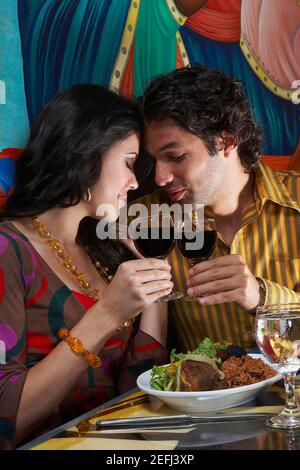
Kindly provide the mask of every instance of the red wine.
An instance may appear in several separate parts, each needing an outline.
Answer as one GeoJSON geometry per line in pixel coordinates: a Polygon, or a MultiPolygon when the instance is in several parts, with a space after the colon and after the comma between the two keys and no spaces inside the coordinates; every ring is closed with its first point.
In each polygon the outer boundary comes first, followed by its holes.
{"type": "Polygon", "coordinates": [[[140,229],[140,234],[141,238],[134,240],[134,243],[137,249],[144,257],[163,258],[169,254],[173,248],[175,243],[174,240],[174,227],[166,228],[159,227],[156,229],[158,233],[158,238],[151,238],[151,227],[147,228],[140,229]]]}
{"type": "Polygon", "coordinates": [[[180,251],[183,256],[191,260],[193,259],[202,260],[208,259],[212,254],[215,248],[217,240],[217,232],[214,230],[208,231],[210,230],[204,230],[204,241],[203,245],[201,249],[187,249],[186,244],[195,242],[196,237],[194,234],[193,238],[186,238],[184,230],[182,233],[182,238],[177,240],[177,244],[180,251]]]}

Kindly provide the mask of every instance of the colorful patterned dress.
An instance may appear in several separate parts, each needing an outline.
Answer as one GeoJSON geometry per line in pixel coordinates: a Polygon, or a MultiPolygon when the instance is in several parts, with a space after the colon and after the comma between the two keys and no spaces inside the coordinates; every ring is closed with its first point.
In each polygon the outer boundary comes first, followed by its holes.
{"type": "MultiPolygon", "coordinates": [[[[81,319],[84,314],[94,303],[90,298],[76,291],[71,291],[49,267],[26,237],[10,222],[2,222],[0,226],[0,354],[0,398],[0,448],[7,449],[15,447],[15,423],[20,399],[28,370],[47,356],[60,341],[57,334],[58,329],[63,326],[71,328],[81,319]],[[6,363],[2,365],[4,353],[6,349],[6,363]]],[[[76,417],[121,393],[135,386],[136,378],[141,372],[150,368],[155,363],[164,363],[167,359],[167,350],[149,335],[133,327],[117,331],[100,352],[103,365],[98,369],[87,368],[78,381],[59,406],[35,433],[28,436],[26,441],[60,424],[76,417]]]]}

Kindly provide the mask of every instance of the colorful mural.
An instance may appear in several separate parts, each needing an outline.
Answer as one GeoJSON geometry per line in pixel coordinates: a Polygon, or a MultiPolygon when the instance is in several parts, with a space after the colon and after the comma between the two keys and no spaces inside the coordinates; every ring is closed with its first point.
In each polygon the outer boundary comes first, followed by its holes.
{"type": "MultiPolygon", "coordinates": [[[[154,76],[188,64],[201,63],[235,76],[242,81],[254,113],[264,132],[264,154],[289,157],[295,153],[300,133],[300,0],[89,0],[0,0],[0,42],[3,46],[0,53],[0,149],[21,147],[25,145],[30,124],[45,103],[59,90],[76,83],[101,83],[128,95],[142,95],[145,84],[154,76]]],[[[13,162],[0,160],[0,175],[5,175],[1,190],[7,194],[13,178],[13,162]]],[[[12,152],[4,151],[3,158],[12,152]]]]}

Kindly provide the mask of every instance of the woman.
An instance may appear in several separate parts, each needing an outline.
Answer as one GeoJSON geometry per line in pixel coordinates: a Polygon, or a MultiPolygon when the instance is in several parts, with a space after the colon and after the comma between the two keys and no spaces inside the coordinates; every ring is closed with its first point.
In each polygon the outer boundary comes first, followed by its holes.
{"type": "Polygon", "coordinates": [[[156,362],[165,362],[166,310],[154,301],[172,290],[169,266],[165,261],[153,259],[135,259],[128,255],[124,258],[121,247],[108,241],[101,241],[96,237],[97,209],[102,204],[111,204],[110,221],[114,220],[125,203],[128,191],[139,186],[133,171],[138,154],[142,120],[138,110],[133,103],[97,85],[76,85],[60,93],[50,101],[41,113],[32,129],[29,143],[17,161],[15,189],[1,215],[0,236],[1,297],[0,302],[0,338],[6,346],[6,364],[0,366],[0,429],[2,436],[2,447],[7,448],[32,437],[29,432],[41,432],[79,415],[135,385],[136,375],[156,362]],[[128,327],[128,320],[136,318],[142,312],[138,328],[135,324],[128,327]]]}

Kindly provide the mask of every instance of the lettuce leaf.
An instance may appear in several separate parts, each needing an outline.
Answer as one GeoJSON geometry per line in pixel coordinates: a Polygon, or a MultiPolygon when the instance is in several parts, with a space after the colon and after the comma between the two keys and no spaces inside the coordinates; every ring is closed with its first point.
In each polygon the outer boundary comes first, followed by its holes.
{"type": "Polygon", "coordinates": [[[174,367],[166,366],[153,366],[151,372],[150,385],[157,390],[166,391],[171,390],[176,377],[177,368],[178,366],[174,367]]]}
{"type": "MultiPolygon", "coordinates": [[[[188,351],[188,353],[186,354],[192,355],[200,355],[208,357],[212,359],[216,362],[217,366],[221,364],[221,359],[217,357],[217,350],[213,342],[207,337],[201,342],[200,342],[196,349],[192,351],[188,351]]],[[[184,360],[185,356],[185,354],[181,353],[177,354],[175,349],[174,348],[171,352],[170,356],[171,362],[174,362],[180,360],[184,360]]],[[[222,347],[219,349],[224,349],[223,344],[226,346],[225,343],[222,343],[222,347]]]]}
{"type": "MultiPolygon", "coordinates": [[[[180,353],[176,353],[176,349],[172,349],[170,355],[171,365],[165,366],[160,366],[154,365],[151,371],[150,385],[157,390],[166,391],[172,390],[173,385],[176,379],[176,374],[179,366],[185,358],[187,354],[180,353]]],[[[198,347],[192,351],[188,351],[187,355],[205,356],[215,361],[216,365],[220,367],[222,362],[221,358],[217,358],[217,350],[214,344],[210,339],[206,337],[203,341],[199,343],[198,347]]],[[[218,346],[219,349],[226,349],[228,346],[224,343],[220,343],[218,346]]]]}
{"type": "Polygon", "coordinates": [[[214,360],[217,356],[217,352],[215,347],[213,343],[210,339],[206,337],[198,346],[196,349],[188,353],[193,355],[195,355],[194,354],[207,356],[208,357],[214,360]]]}

